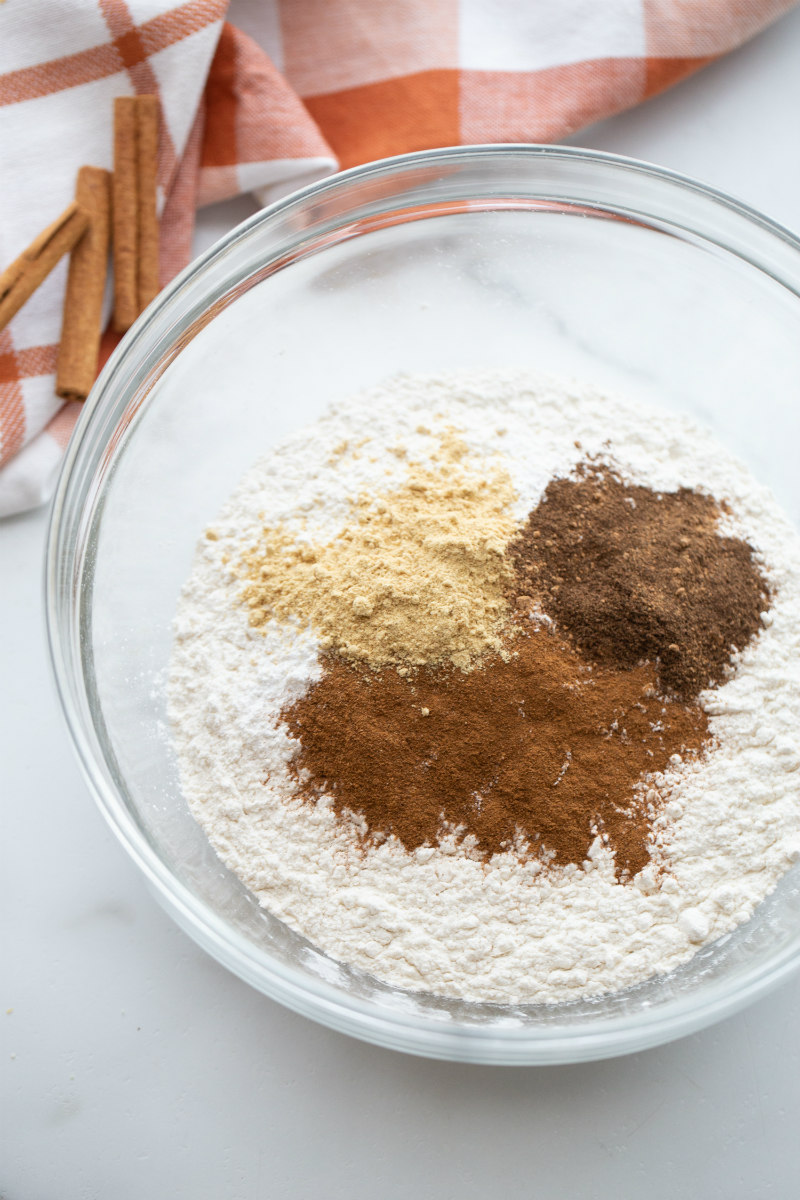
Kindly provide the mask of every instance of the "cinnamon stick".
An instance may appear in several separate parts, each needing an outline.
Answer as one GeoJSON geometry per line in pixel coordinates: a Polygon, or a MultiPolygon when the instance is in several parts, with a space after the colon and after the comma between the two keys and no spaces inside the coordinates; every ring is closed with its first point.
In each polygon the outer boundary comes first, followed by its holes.
{"type": "Polygon", "coordinates": [[[64,255],[72,249],[84,234],[89,224],[90,216],[73,201],[59,218],[38,235],[16,260],[0,275],[0,331],[4,328],[64,255]]]}
{"type": "Polygon", "coordinates": [[[159,119],[159,101],[155,95],[137,96],[138,138],[137,167],[138,173],[138,312],[143,311],[159,292],[159,233],[156,201],[159,119]]]}
{"type": "Polygon", "coordinates": [[[56,393],[66,400],[86,400],[96,375],[102,323],[102,308],[107,272],[110,228],[111,173],[98,167],[83,166],[79,172],[76,187],[76,203],[90,215],[90,224],[85,236],[74,248],[71,256],[63,312],[57,371],[56,393]]]}
{"type": "Polygon", "coordinates": [[[113,237],[114,295],[113,327],[118,332],[125,332],[138,317],[138,189],[137,185],[138,167],[137,139],[138,129],[136,97],[117,97],[114,102],[113,237]]]}
{"type": "Polygon", "coordinates": [[[159,291],[158,224],[156,205],[156,185],[159,123],[159,101],[155,95],[116,98],[114,105],[114,141],[113,216],[115,288],[114,327],[117,332],[125,332],[159,291]]]}

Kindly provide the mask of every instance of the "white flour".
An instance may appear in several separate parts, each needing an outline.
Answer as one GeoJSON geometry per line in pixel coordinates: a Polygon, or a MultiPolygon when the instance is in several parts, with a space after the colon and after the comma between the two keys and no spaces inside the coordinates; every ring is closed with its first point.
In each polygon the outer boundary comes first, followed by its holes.
{"type": "Polygon", "coordinates": [[[213,528],[219,540],[202,542],[178,609],[169,688],[170,715],[184,795],[220,856],[268,909],[337,960],[355,965],[394,985],[475,1000],[556,1002],[625,987],[684,963],[700,947],[744,922],[800,853],[800,540],[768,492],[694,423],[577,386],[500,372],[396,381],[340,407],[260,461],[245,477],[213,528]],[[287,766],[294,744],[276,718],[320,674],[312,631],[271,624],[265,632],[251,630],[231,565],[266,523],[284,522],[314,540],[335,534],[347,519],[350,496],[401,481],[408,466],[388,451],[403,443],[412,459],[427,459],[445,426],[455,426],[475,453],[502,455],[519,495],[516,517],[525,518],[554,474],[567,474],[588,452],[612,457],[625,479],[661,490],[699,486],[732,506],[727,531],[744,537],[756,548],[775,598],[762,631],[740,656],[735,678],[702,698],[716,744],[696,765],[675,764],[663,781],[671,799],[656,826],[655,858],[666,867],[660,878],[649,867],[626,886],[615,881],[612,854],[597,843],[587,866],[547,869],[506,852],[481,864],[446,844],[409,853],[394,839],[363,852],[355,829],[338,820],[324,800],[315,806],[294,799],[287,766]]]}

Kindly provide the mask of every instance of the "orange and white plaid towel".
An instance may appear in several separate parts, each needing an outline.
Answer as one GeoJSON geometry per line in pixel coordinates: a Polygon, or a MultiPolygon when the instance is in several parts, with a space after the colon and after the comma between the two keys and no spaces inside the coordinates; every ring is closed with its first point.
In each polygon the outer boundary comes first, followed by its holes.
{"type": "MultiPolygon", "coordinates": [[[[387,155],[443,145],[495,141],[555,141],[654,94],[739,44],[790,8],[797,0],[458,0],[234,0],[229,14],[239,27],[224,23],[226,0],[0,0],[0,267],[13,259],[70,201],[79,165],[110,166],[112,98],[126,93],[159,93],[163,115],[159,178],[162,208],[161,271],[163,284],[189,259],[195,207],[247,190],[264,202],[334,170],[387,155]]],[[[0,516],[46,500],[79,406],[61,406],[53,387],[66,266],[63,261],[0,336],[0,516]]]]}

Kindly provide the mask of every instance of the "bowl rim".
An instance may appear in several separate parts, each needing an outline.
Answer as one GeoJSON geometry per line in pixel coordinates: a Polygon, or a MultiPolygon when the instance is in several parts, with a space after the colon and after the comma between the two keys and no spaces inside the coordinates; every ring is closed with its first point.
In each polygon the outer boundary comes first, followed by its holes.
{"type": "Polygon", "coordinates": [[[701,1000],[672,999],[661,1008],[604,1019],[600,1029],[588,1019],[565,1028],[460,1025],[388,1008],[378,1014],[371,1002],[275,960],[229,926],[173,874],[129,814],[121,798],[102,770],[80,705],[73,698],[84,686],[70,666],[60,625],[61,578],[59,569],[65,546],[70,494],[75,485],[76,469],[100,420],[111,382],[133,354],[143,332],[167,315],[177,296],[214,262],[264,224],[338,191],[353,182],[377,178],[424,165],[501,158],[568,160],[601,165],[688,191],[728,210],[799,252],[800,239],[788,229],[742,201],[673,170],[633,158],[578,147],[524,143],[499,143],[439,148],[385,158],[330,175],[273,202],[233,228],[181,271],[140,317],[109,358],[84,406],[63,460],[49,515],[44,562],[44,610],[48,654],[59,700],[81,771],[101,813],[164,907],[185,932],[233,973],[287,1007],[341,1032],[389,1048],[428,1057],[485,1064],[532,1065],[588,1061],[637,1051],[686,1035],[739,1010],[800,970],[800,949],[787,948],[734,989],[723,979],[708,984],[701,1000]]]}

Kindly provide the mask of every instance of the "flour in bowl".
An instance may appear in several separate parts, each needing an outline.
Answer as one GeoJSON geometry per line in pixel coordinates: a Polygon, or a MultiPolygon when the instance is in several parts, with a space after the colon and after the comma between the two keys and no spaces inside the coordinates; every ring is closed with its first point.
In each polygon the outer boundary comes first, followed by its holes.
{"type": "Polygon", "coordinates": [[[693,422],[584,387],[508,371],[400,379],[346,402],[263,458],[250,470],[201,542],[177,611],[169,690],[170,717],[185,799],[219,855],[268,909],[328,954],[396,986],[478,1001],[551,1003],[618,990],[674,968],[746,920],[800,853],[800,540],[768,491],[693,422]]]}

